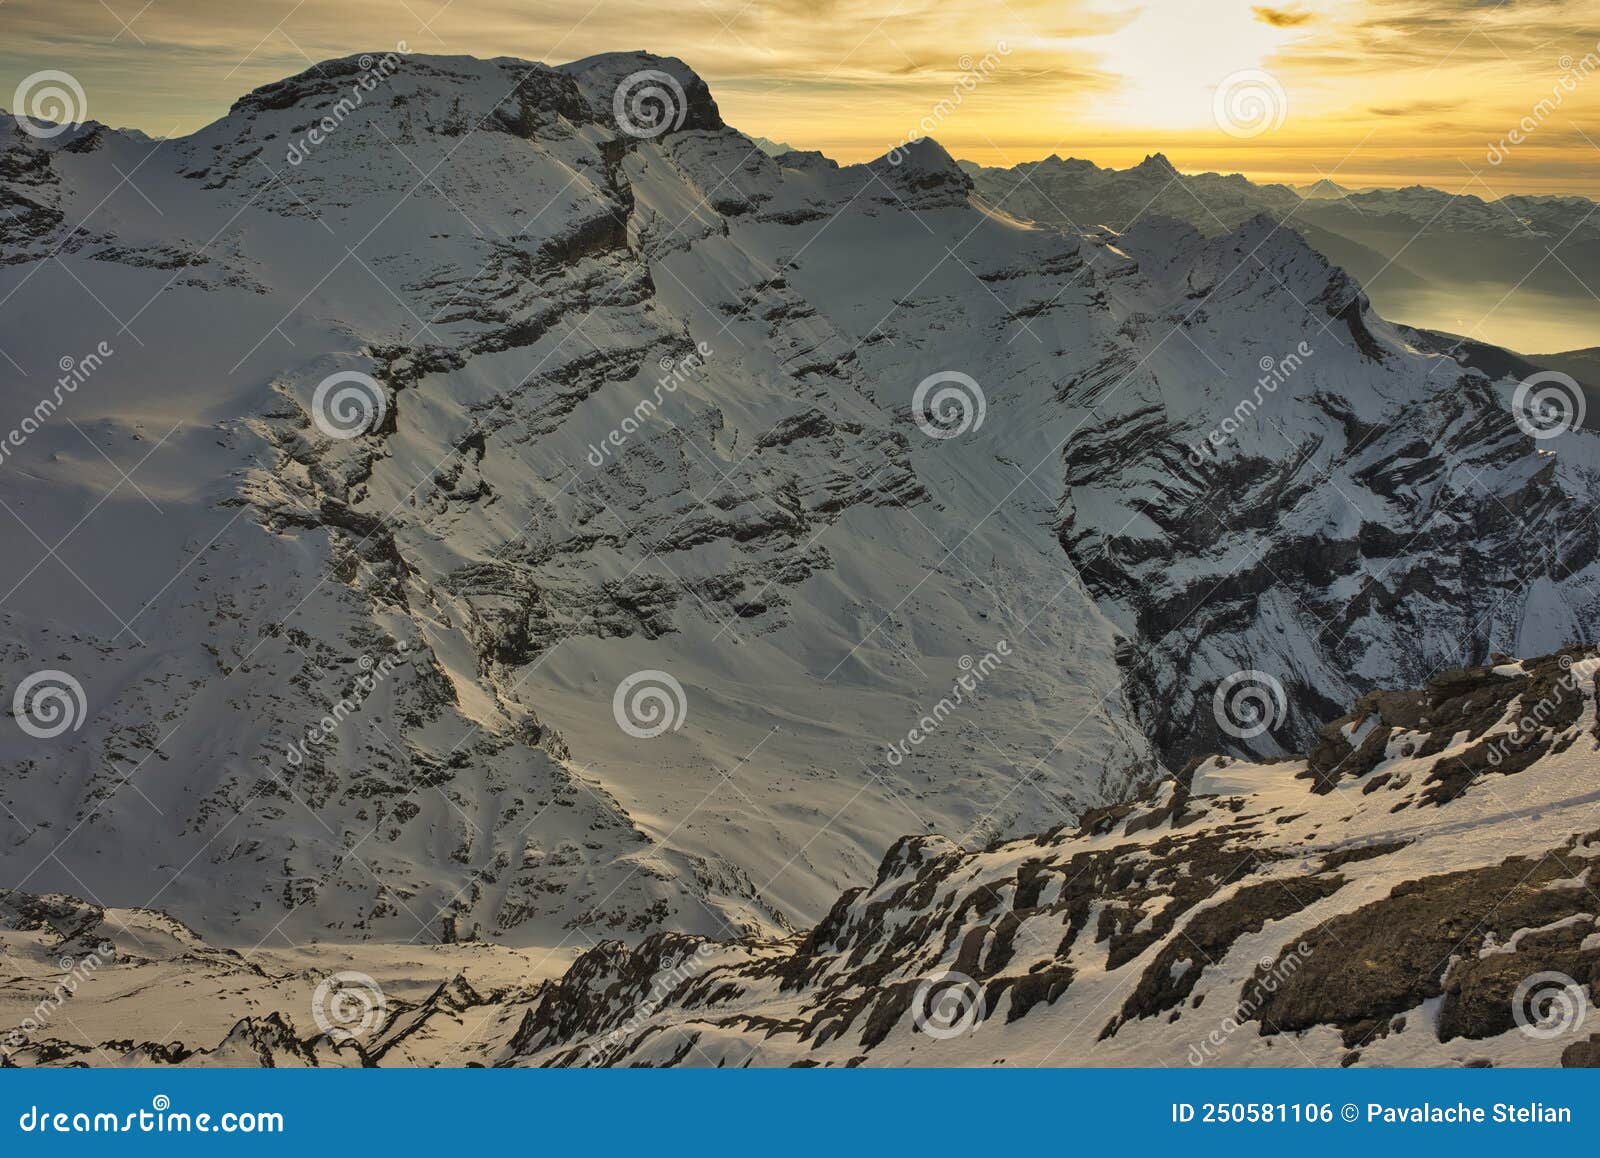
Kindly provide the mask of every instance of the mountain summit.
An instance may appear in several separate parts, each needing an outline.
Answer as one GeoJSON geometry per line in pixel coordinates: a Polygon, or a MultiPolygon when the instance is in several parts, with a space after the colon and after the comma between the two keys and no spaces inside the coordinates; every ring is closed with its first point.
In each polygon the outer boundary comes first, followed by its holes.
{"type": "Polygon", "coordinates": [[[18,546],[0,562],[0,670],[29,726],[0,731],[0,801],[18,824],[0,850],[8,881],[27,893],[73,892],[95,906],[159,906],[222,945],[322,940],[550,945],[670,934],[779,938],[816,923],[910,831],[973,847],[1074,822],[1214,753],[1254,761],[1305,749],[1359,696],[1503,653],[1533,656],[1590,638],[1597,618],[1596,445],[1585,430],[1527,431],[1515,386],[1420,346],[1373,309],[1358,282],[1258,204],[1214,229],[1165,218],[1044,222],[927,139],[866,165],[766,151],[726,124],[703,81],[675,59],[623,52],[563,65],[377,53],[327,62],[250,94],[192,137],[154,142],[109,130],[43,140],[10,123],[0,135],[0,348],[21,360],[0,491],[18,546]],[[74,717],[56,732],[27,714],[43,677],[74,717]]]}

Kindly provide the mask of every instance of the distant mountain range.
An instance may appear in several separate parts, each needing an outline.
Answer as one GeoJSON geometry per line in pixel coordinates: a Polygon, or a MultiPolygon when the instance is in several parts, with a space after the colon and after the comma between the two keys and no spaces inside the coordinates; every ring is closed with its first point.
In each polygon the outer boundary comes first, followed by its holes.
{"type": "Polygon", "coordinates": [[[1019,217],[1075,228],[1103,225],[1119,230],[1146,216],[1169,216],[1188,222],[1207,235],[1230,231],[1246,218],[1265,211],[1288,223],[1319,251],[1358,280],[1379,310],[1392,319],[1444,330],[1459,330],[1482,321],[1487,330],[1469,335],[1532,353],[1597,345],[1600,332],[1600,221],[1595,202],[1579,196],[1511,196],[1486,200],[1472,193],[1419,186],[1353,191],[1326,179],[1297,189],[1283,184],[1258,185],[1238,174],[1182,173],[1159,152],[1130,169],[1103,168],[1087,160],[1055,156],[1002,170],[960,161],[982,195],[1019,217]],[[1547,314],[1570,315],[1565,326],[1544,331],[1571,339],[1553,347],[1516,339],[1518,316],[1505,312],[1527,298],[1547,314]]]}

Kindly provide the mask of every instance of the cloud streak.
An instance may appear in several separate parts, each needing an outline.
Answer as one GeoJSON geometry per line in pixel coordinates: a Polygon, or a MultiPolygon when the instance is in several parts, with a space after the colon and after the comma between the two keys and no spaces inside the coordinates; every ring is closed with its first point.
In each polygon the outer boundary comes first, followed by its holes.
{"type": "Polygon", "coordinates": [[[1311,13],[1294,10],[1278,9],[1265,6],[1256,6],[1252,10],[1258,20],[1275,27],[1284,28],[1296,27],[1310,22],[1316,17],[1311,13]]]}

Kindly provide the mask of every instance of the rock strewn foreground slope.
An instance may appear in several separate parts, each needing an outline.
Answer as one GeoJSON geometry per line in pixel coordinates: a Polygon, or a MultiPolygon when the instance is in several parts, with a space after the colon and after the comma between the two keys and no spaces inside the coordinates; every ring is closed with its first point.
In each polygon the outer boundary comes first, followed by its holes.
{"type": "MultiPolygon", "coordinates": [[[[1600,1022],[1582,1022],[1600,986],[1600,655],[1574,650],[1523,663],[1446,672],[1418,692],[1376,692],[1328,727],[1308,757],[1258,765],[1220,757],[1201,762],[1134,801],[1086,816],[1082,824],[969,852],[940,837],[906,837],[885,858],[870,885],[846,892],[814,930],[782,939],[725,941],[658,933],[636,947],[608,941],[581,956],[558,981],[504,985],[505,963],[467,965],[468,976],[414,990],[352,1041],[306,1031],[314,973],[273,978],[174,930],[175,944],[142,958],[122,928],[130,914],[104,913],[60,898],[6,899],[5,937],[14,958],[80,952],[94,938],[114,940],[120,960],[65,1006],[99,1025],[140,977],[180,972],[213,989],[231,975],[231,991],[255,1009],[209,1041],[190,1033],[184,1045],[110,1040],[96,1048],[54,1028],[14,1052],[18,1064],[982,1065],[1600,1064],[1600,1022]]],[[[213,1020],[247,1011],[226,985],[213,1020]]],[[[146,940],[159,920],[152,914],[131,915],[146,940]]]]}
{"type": "Polygon", "coordinates": [[[1513,996],[1525,978],[1560,973],[1590,1002],[1600,987],[1600,748],[1594,655],[1569,651],[1534,662],[1445,673],[1419,693],[1374,693],[1327,730],[1308,758],[1262,765],[1212,757],[1137,801],[1088,816],[1081,825],[971,853],[938,838],[909,837],[890,851],[872,885],[845,894],[819,927],[782,945],[728,947],[670,988],[653,1013],[630,1021],[656,973],[683,960],[688,944],[668,939],[594,951],[548,991],[511,1043],[517,1063],[698,1064],[1478,1064],[1594,1064],[1600,1052],[1577,1031],[1533,1037],[1517,1027],[1513,996]]]}

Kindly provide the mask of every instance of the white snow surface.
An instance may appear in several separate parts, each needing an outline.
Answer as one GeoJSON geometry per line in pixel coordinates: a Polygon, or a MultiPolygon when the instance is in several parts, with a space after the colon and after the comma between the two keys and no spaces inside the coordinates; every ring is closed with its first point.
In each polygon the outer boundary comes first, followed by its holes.
{"type": "Polygon", "coordinates": [[[46,743],[9,728],[0,739],[6,883],[170,910],[209,935],[246,946],[319,937],[435,940],[445,919],[521,944],[554,944],[581,927],[633,935],[662,924],[724,934],[812,920],[904,831],[1029,831],[1118,794],[1156,766],[1122,702],[1113,627],[1086,595],[1054,539],[1055,470],[1028,475],[1076,421],[1041,385],[1041,357],[1081,358],[1088,291],[1041,271],[1073,259],[1079,243],[975,210],[937,145],[915,167],[845,167],[791,153],[781,165],[701,111],[661,140],[633,141],[610,123],[615,78],[649,66],[698,83],[681,63],[625,53],[554,70],[520,61],[411,57],[294,166],[287,152],[355,83],[358,61],[333,62],[253,95],[193,137],[153,143],[104,130],[70,148],[6,128],[10,150],[46,175],[16,187],[43,233],[10,238],[0,277],[0,344],[27,372],[7,379],[12,414],[28,414],[66,356],[114,351],[0,469],[11,549],[0,562],[5,689],[41,667],[68,671],[85,689],[83,726],[46,743]],[[964,439],[928,438],[907,413],[917,382],[944,368],[973,372],[988,392],[988,421],[964,439]],[[384,378],[390,429],[336,442],[308,421],[317,384],[341,369],[384,378]],[[638,670],[667,670],[686,690],[683,726],[649,741],[626,734],[613,718],[613,690],[638,670]],[[1002,639],[1015,649],[959,712],[892,768],[885,752],[1002,639]],[[399,665],[300,767],[284,752],[349,694],[362,658],[399,665]],[[698,342],[711,353],[599,469],[588,457],[698,342]],[[1062,308],[1024,333],[973,269],[1006,271],[1062,308]],[[788,443],[762,437],[818,414],[823,421],[788,443]],[[327,504],[367,521],[334,535],[327,504]]]}
{"type": "MultiPolygon", "coordinates": [[[[82,726],[49,740],[0,729],[0,863],[8,886],[170,912],[216,943],[243,948],[481,936],[516,946],[569,946],[667,928],[724,937],[809,926],[905,832],[941,832],[970,845],[1051,827],[1126,796],[1161,770],[1118,658],[1150,641],[1128,598],[1091,590],[1062,541],[1103,542],[1122,562],[1148,544],[1161,587],[1221,579],[1266,542],[1253,526],[1175,554],[1151,517],[1173,501],[1136,445],[1093,479],[1094,444],[1157,413],[1178,444],[1202,438],[1256,378],[1256,364],[1310,337],[1319,351],[1238,434],[1229,454],[1283,462],[1340,426],[1307,400],[1335,394],[1358,425],[1436,413],[1461,368],[1404,347],[1396,331],[1357,307],[1385,359],[1366,358],[1328,310],[1338,277],[1299,237],[1255,218],[1215,239],[1170,220],[1095,235],[1023,222],[983,197],[934,141],[910,148],[905,163],[839,166],[815,153],[772,157],[720,119],[705,87],[680,61],[618,53],[556,69],[510,60],[410,56],[293,164],[289,150],[336,107],[366,66],[350,57],[256,92],[194,136],[158,142],[101,128],[40,143],[6,121],[0,344],[12,366],[0,428],[22,423],[71,359],[109,346],[103,364],[1,461],[0,689],[45,668],[70,673],[86,694],[82,726]],[[642,68],[668,71],[687,94],[684,124],[654,139],[632,138],[613,121],[612,91],[642,68]],[[349,441],[330,438],[311,420],[315,388],[337,370],[382,380],[386,423],[349,441]],[[685,689],[681,726],[645,740],[617,726],[612,693],[635,671],[666,671],[685,689]],[[918,383],[941,371],[970,375],[984,391],[984,422],[952,438],[929,437],[909,411],[918,383]],[[388,672],[298,765],[285,756],[371,669],[388,672]],[[598,467],[591,458],[690,353],[710,351],[598,467]],[[936,728],[919,723],[1002,640],[1012,653],[936,728]],[[915,728],[923,738],[900,763],[885,755],[915,728]]],[[[1277,669],[1297,696],[1293,736],[1312,730],[1311,687],[1328,703],[1425,662],[1373,607],[1355,660],[1325,657],[1295,593],[1273,593],[1243,636],[1182,640],[1154,699],[1175,719],[1204,720],[1214,680],[1243,666],[1277,669]]],[[[1521,655],[1561,646],[1593,620],[1592,564],[1582,565],[1494,620],[1493,642],[1521,655]]],[[[1593,494],[1593,437],[1578,433],[1472,465],[1460,488],[1510,495],[1535,474],[1574,495],[1593,494]]],[[[1352,461],[1282,517],[1297,532],[1345,542],[1391,513],[1352,461]]]]}

